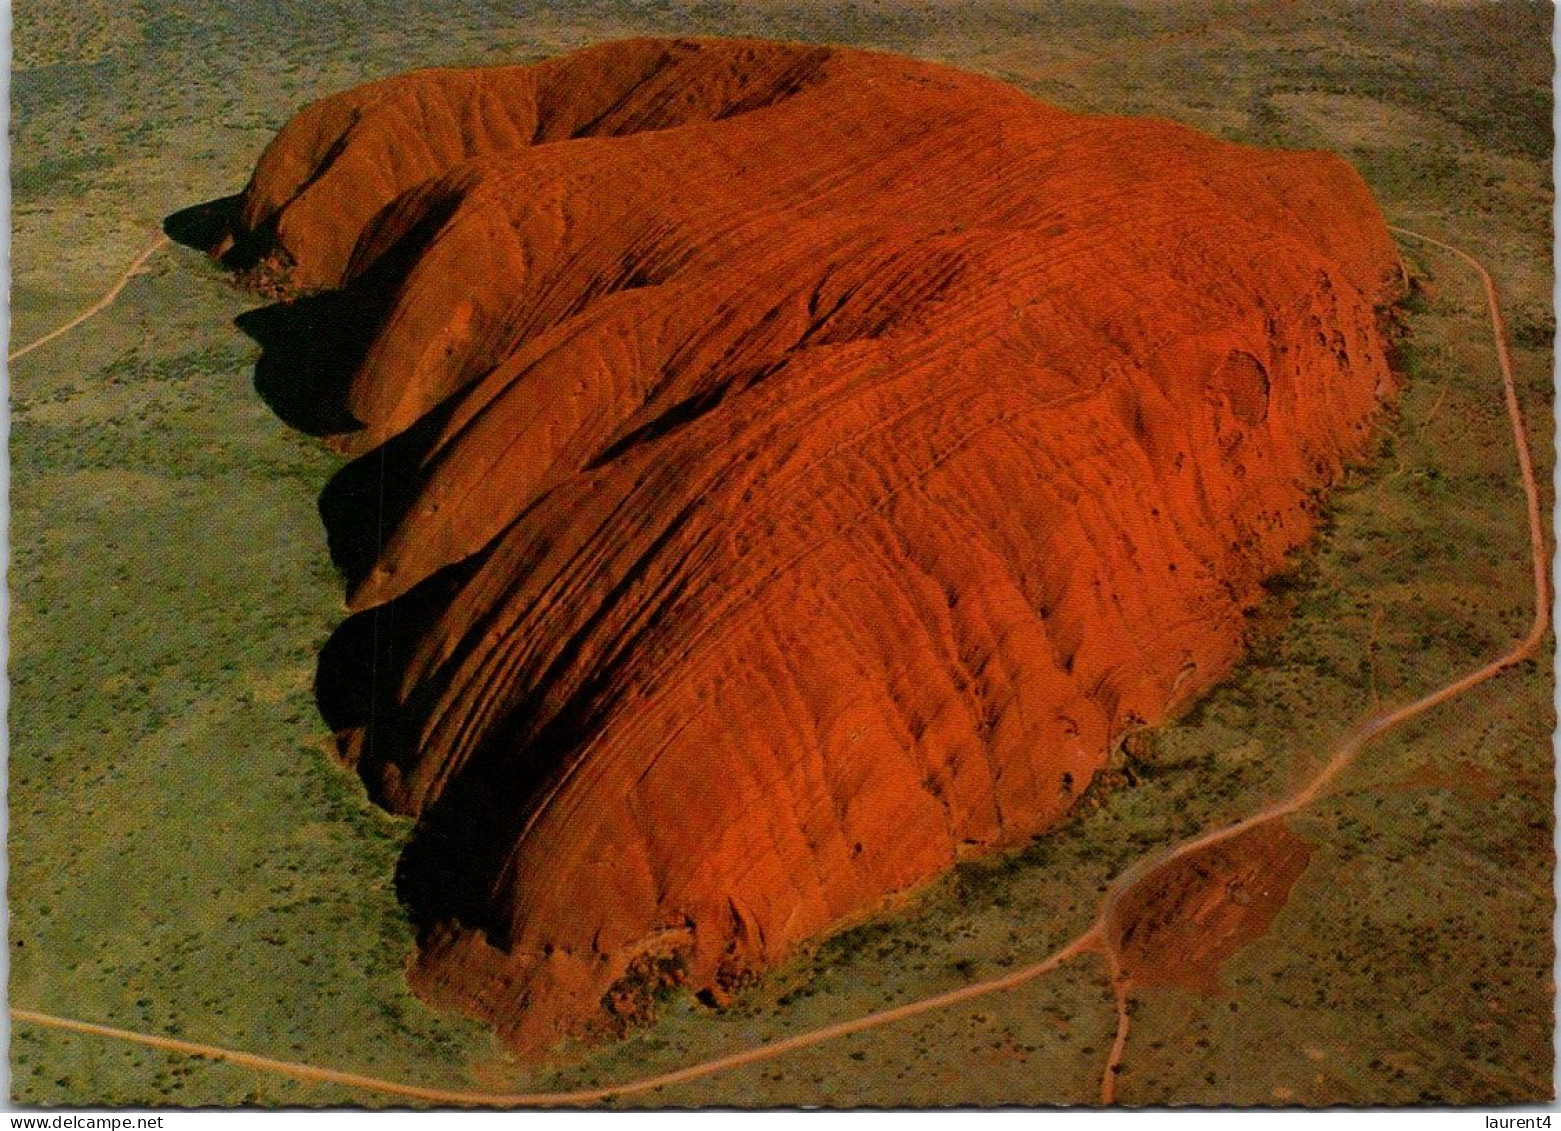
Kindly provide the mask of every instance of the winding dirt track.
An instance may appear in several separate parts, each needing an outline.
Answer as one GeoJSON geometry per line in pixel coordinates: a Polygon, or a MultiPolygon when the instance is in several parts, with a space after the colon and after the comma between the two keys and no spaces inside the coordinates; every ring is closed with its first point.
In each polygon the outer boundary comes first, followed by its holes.
{"type": "MultiPolygon", "coordinates": [[[[19,1009],[11,1010],[11,1018],[40,1026],[105,1037],[256,1069],[308,1082],[328,1083],[437,1104],[507,1107],[592,1104],[684,1083],[1023,985],[1088,952],[1102,956],[1116,998],[1118,1027],[1101,1082],[1101,1102],[1111,1104],[1130,1029],[1130,996],[1115,947],[1117,909],[1126,895],[1186,856],[1267,823],[1290,816],[1316,801],[1372,740],[1450,700],[1538,653],[1550,618],[1547,556],[1539,495],[1496,288],[1486,267],[1464,250],[1415,231],[1390,225],[1392,232],[1454,254],[1477,272],[1485,292],[1506,404],[1526,497],[1535,604],[1529,632],[1508,650],[1485,665],[1409,703],[1368,716],[1338,740],[1321,770],[1304,787],[1242,820],[1147,856],[1122,873],[1107,890],[1096,918],[1087,929],[1044,960],[996,978],[675,1070],[613,1085],[558,1092],[498,1093],[425,1087],[19,1009]]],[[[16,356],[65,331],[107,306],[132,274],[163,244],[161,239],[146,250],[102,301],[78,318],[11,356],[16,356]]]]}
{"type": "MultiPolygon", "coordinates": [[[[1526,430],[1517,394],[1505,326],[1493,278],[1479,260],[1461,249],[1424,234],[1393,225],[1387,225],[1395,234],[1425,243],[1457,256],[1477,272],[1485,293],[1502,381],[1504,398],[1512,430],[1526,499],[1535,597],[1534,614],[1528,633],[1505,653],[1476,670],[1409,703],[1368,716],[1336,743],[1328,761],[1304,788],[1234,824],[1183,842],[1161,855],[1150,854],[1125,871],[1106,894],[1097,923],[1090,929],[1099,931],[1102,945],[1109,945],[1115,912],[1124,895],[1178,859],[1264,824],[1292,815],[1314,802],[1373,739],[1454,698],[1537,653],[1547,629],[1550,611],[1546,548],[1538,491],[1526,430]]],[[[1115,955],[1107,955],[1117,987],[1118,1033],[1100,1085],[1102,1104],[1114,1103],[1115,1083],[1130,1024],[1128,992],[1116,971],[1115,955]]]]}
{"type": "Polygon", "coordinates": [[[63,335],[101,312],[111,305],[131,279],[139,273],[149,259],[170,242],[168,236],[160,234],[155,240],[142,250],[110,288],[93,304],[62,325],[34,340],[10,352],[7,357],[8,362],[13,361],[41,346],[63,335]]]}

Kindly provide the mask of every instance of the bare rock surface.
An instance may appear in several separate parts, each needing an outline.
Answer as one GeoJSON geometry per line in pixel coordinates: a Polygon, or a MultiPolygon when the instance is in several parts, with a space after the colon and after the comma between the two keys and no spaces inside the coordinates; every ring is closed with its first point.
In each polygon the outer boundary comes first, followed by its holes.
{"type": "Polygon", "coordinates": [[[480,1014],[526,1051],[634,1014],[636,1000],[666,980],[719,989],[976,853],[1023,841],[1065,814],[1125,732],[1161,721],[1225,675],[1241,654],[1246,613],[1314,526],[1319,495],[1359,456],[1393,385],[1380,313],[1398,290],[1398,257],[1367,187],[1336,155],[1243,148],[1165,121],[1075,116],[990,79],[887,54],[757,41],[634,40],[526,67],[414,73],[333,96],[302,110],[269,145],[215,250],[288,301],[256,317],[264,377],[354,460],[321,500],[355,610],[321,657],[321,703],[377,802],[421,820],[398,879],[421,928],[413,982],[425,996],[480,1014]]]}

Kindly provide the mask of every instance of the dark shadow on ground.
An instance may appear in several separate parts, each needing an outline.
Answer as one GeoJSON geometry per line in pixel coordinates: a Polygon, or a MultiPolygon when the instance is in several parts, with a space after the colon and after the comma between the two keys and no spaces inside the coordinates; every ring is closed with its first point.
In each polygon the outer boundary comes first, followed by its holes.
{"type": "Polygon", "coordinates": [[[163,219],[163,231],[172,241],[216,257],[224,266],[237,272],[249,272],[278,250],[274,222],[268,222],[251,231],[241,225],[243,194],[239,193],[215,199],[176,211],[163,219]]]}
{"type": "Polygon", "coordinates": [[[405,796],[397,796],[403,777],[421,764],[423,731],[448,685],[448,672],[425,673],[403,703],[401,695],[408,666],[431,629],[476,572],[486,554],[481,554],[434,576],[399,598],[346,618],[322,648],[314,691],[323,717],[336,736],[341,759],[357,771],[370,798],[380,807],[417,818],[417,826],[398,863],[395,880],[398,897],[420,931],[453,920],[488,931],[495,944],[504,941],[510,925],[495,917],[494,894],[521,826],[547,783],[571,761],[594,716],[603,688],[583,687],[540,734],[529,733],[536,705],[522,701],[506,708],[507,721],[483,739],[424,812],[410,812],[405,796]]]}
{"type": "MultiPolygon", "coordinates": [[[[595,680],[576,690],[555,715],[543,706],[549,680],[529,696],[505,704],[504,719],[447,779],[441,793],[423,813],[397,864],[395,882],[398,898],[420,932],[452,921],[484,932],[493,946],[508,947],[512,925],[505,913],[502,897],[519,838],[539,802],[578,760],[583,743],[598,730],[601,714],[615,693],[595,680]],[[538,718],[550,719],[542,728],[535,725],[538,718]]],[[[359,768],[373,793],[371,772],[366,764],[359,768]]],[[[386,729],[386,733],[406,738],[410,728],[386,729]]]]}
{"type": "MultiPolygon", "coordinates": [[[[451,919],[490,928],[500,940],[509,926],[494,919],[493,896],[519,828],[540,790],[570,762],[608,690],[594,683],[575,691],[560,710],[518,691],[500,692],[502,716],[424,812],[397,868],[396,890],[420,929],[451,919]],[[539,734],[530,721],[540,716],[553,720],[539,734]]],[[[347,441],[364,427],[349,408],[349,393],[409,274],[459,201],[455,196],[425,200],[416,216],[388,208],[365,228],[364,242],[341,287],[290,296],[241,314],[234,324],[261,347],[254,375],[255,389],[280,420],[305,434],[347,441]]],[[[316,667],[315,699],[322,718],[335,735],[341,760],[356,769],[374,803],[400,813],[418,804],[401,783],[420,763],[424,735],[452,675],[437,664],[404,693],[409,667],[434,628],[487,558],[486,548],[380,606],[347,616],[322,646],[316,667]]],[[[422,464],[464,394],[459,391],[409,429],[343,465],[320,492],[319,509],[331,556],[351,593],[373,569],[387,538],[416,499],[425,474],[422,464]]],[[[167,216],[163,229],[173,240],[212,254],[238,273],[237,285],[279,291],[285,286],[285,272],[269,271],[272,259],[288,259],[273,230],[241,231],[236,195],[198,205],[167,216]]]]}
{"type": "Polygon", "coordinates": [[[163,232],[174,242],[211,254],[227,239],[238,216],[242,198],[241,194],[235,194],[185,208],[166,217],[163,222],[163,232]]]}
{"type": "Polygon", "coordinates": [[[318,503],[333,562],[346,578],[349,594],[361,584],[375,564],[388,534],[394,530],[416,499],[422,484],[421,464],[446,423],[458,396],[425,415],[412,427],[344,466],[324,487],[318,503]]]}
{"type": "Polygon", "coordinates": [[[352,377],[361,364],[378,323],[373,307],[349,291],[329,291],[267,306],[240,315],[234,323],[263,349],[255,367],[254,388],[283,423],[312,436],[322,437],[353,432],[363,427],[347,407],[352,377]]]}
{"type": "Polygon", "coordinates": [[[396,698],[403,674],[421,638],[443,612],[473,571],[473,565],[466,562],[437,574],[390,602],[349,616],[335,630],[320,651],[315,688],[320,713],[333,732],[363,731],[354,741],[356,754],[349,760],[374,760],[398,744],[394,738],[385,739],[381,726],[396,713],[396,698]]]}

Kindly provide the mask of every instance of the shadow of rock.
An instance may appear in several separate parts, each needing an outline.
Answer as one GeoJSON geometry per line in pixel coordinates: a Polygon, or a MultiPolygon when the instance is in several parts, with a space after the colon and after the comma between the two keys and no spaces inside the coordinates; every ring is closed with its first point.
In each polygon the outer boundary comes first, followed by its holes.
{"type": "Polygon", "coordinates": [[[475,567],[465,562],[432,577],[399,598],[348,617],[334,631],[321,650],[316,673],[316,699],[323,718],[336,734],[349,736],[351,750],[343,750],[344,760],[357,763],[367,757],[382,760],[386,752],[396,747],[394,736],[387,737],[382,730],[392,717],[396,691],[416,644],[441,614],[475,567]]]}
{"type": "Polygon", "coordinates": [[[254,387],[274,413],[288,425],[313,436],[339,435],[359,430],[362,426],[346,406],[352,376],[364,357],[377,324],[377,304],[363,301],[362,296],[343,290],[310,295],[250,311],[237,317],[234,324],[263,348],[255,370],[254,387]]]}
{"type": "Polygon", "coordinates": [[[398,897],[420,930],[454,918],[501,938],[508,926],[494,919],[492,888],[504,867],[517,829],[544,783],[569,759],[587,728],[581,724],[595,695],[587,693],[540,736],[516,734],[532,714],[523,703],[512,713],[513,722],[479,747],[426,811],[413,813],[397,790],[403,776],[418,769],[422,724],[428,717],[430,702],[445,688],[441,680],[424,680],[408,703],[399,699],[403,677],[419,646],[486,557],[481,554],[430,578],[400,598],[353,615],[340,624],[322,648],[316,672],[315,694],[320,713],[336,736],[341,760],[357,771],[370,798],[383,809],[417,817],[417,832],[408,842],[396,871],[398,897]],[[527,751],[524,761],[498,755],[520,745],[527,751]]]}
{"type": "Polygon", "coordinates": [[[379,557],[386,536],[394,530],[417,497],[421,484],[420,464],[452,411],[453,400],[424,416],[415,425],[347,464],[326,484],[318,503],[333,562],[345,577],[349,594],[365,579],[379,557]]]}
{"type": "Polygon", "coordinates": [[[340,287],[300,293],[288,283],[290,257],[277,243],[269,222],[252,231],[244,228],[239,215],[240,196],[226,197],[181,210],[164,219],[164,229],[171,239],[214,255],[240,275],[242,284],[282,301],[240,315],[234,323],[263,348],[255,373],[255,388],[273,411],[288,425],[313,436],[334,436],[358,431],[364,426],[347,407],[350,385],[393,306],[405,279],[459,202],[458,194],[427,203],[407,228],[396,227],[399,217],[394,200],[367,227],[377,234],[381,225],[390,225],[389,235],[368,240],[375,248],[340,287]]]}
{"type": "MultiPolygon", "coordinates": [[[[407,275],[454,205],[454,199],[435,202],[418,221],[385,241],[376,255],[340,288],[293,295],[238,315],[234,324],[262,348],[253,376],[256,390],[281,422],[341,450],[362,425],[350,409],[350,389],[407,275]]],[[[372,797],[385,808],[397,809],[394,783],[415,758],[421,703],[400,704],[397,692],[417,647],[486,555],[480,553],[428,579],[397,600],[347,617],[320,650],[314,690],[320,714],[336,735],[342,761],[357,767],[372,797]]],[[[404,432],[343,465],[322,490],[318,505],[332,558],[351,592],[372,569],[387,536],[417,497],[423,460],[458,400],[455,396],[404,432]]],[[[212,255],[242,274],[277,249],[271,231],[242,231],[238,195],[189,207],[164,218],[164,229],[171,239],[212,255]]],[[[239,283],[264,290],[279,279],[253,274],[239,283]]]]}
{"type": "MultiPolygon", "coordinates": [[[[540,799],[549,796],[551,786],[578,759],[583,742],[593,733],[602,703],[602,687],[588,684],[539,730],[534,725],[540,703],[523,701],[509,705],[507,721],[487,738],[448,781],[430,807],[418,815],[416,834],[408,840],[396,867],[395,884],[398,898],[419,931],[452,921],[483,932],[491,945],[507,949],[512,928],[505,902],[494,895],[505,890],[503,876],[513,866],[515,847],[540,799]]],[[[366,763],[362,774],[372,794],[377,792],[374,774],[366,763]]],[[[409,748],[403,756],[416,760],[419,752],[409,748]]]]}
{"type": "MultiPolygon", "coordinates": [[[[273,220],[253,230],[246,229],[240,220],[243,197],[241,193],[219,198],[183,209],[169,215],[163,221],[163,232],[175,242],[203,252],[219,260],[226,267],[241,274],[253,272],[269,257],[279,252],[273,220]]],[[[251,279],[251,285],[261,283],[261,279],[251,279]]],[[[290,259],[282,252],[283,261],[290,259]]]]}
{"type": "MultiPolygon", "coordinates": [[[[396,871],[398,895],[420,930],[452,919],[486,928],[499,940],[509,931],[492,897],[518,830],[539,791],[573,755],[589,725],[602,690],[594,684],[581,690],[540,735],[530,731],[535,704],[510,704],[510,721],[481,744],[428,809],[414,814],[418,824],[396,871]],[[527,752],[523,760],[502,756],[520,746],[527,752]]],[[[405,279],[460,199],[455,195],[429,202],[417,221],[401,230],[390,207],[368,227],[392,226],[370,260],[340,288],[297,294],[243,313],[234,324],[262,349],[253,377],[256,390],[282,423],[341,449],[363,426],[350,409],[350,391],[405,279]]],[[[401,779],[418,771],[423,725],[444,685],[439,677],[422,680],[407,703],[400,700],[406,673],[440,619],[488,556],[486,548],[441,571],[394,600],[346,617],[318,653],[314,691],[319,713],[336,737],[340,759],[359,774],[373,802],[394,813],[410,810],[401,779]]],[[[423,462],[462,396],[458,392],[403,432],[346,463],[330,478],[317,501],[331,556],[351,593],[372,570],[387,538],[419,496],[423,462]]],[[[163,220],[170,239],[214,256],[241,275],[239,284],[285,294],[285,274],[250,273],[278,250],[272,230],[243,231],[238,215],[240,195],[185,208],[163,220]]]]}
{"type": "Polygon", "coordinates": [[[182,209],[166,217],[162,225],[164,233],[175,242],[209,254],[223,255],[222,245],[229,242],[243,199],[242,194],[235,194],[182,209]]]}

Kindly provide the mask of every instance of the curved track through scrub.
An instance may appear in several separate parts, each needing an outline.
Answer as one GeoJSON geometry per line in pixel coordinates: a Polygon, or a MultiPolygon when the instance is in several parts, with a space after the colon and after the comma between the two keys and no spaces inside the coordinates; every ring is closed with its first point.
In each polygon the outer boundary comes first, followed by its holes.
{"type": "MultiPolygon", "coordinates": [[[[679,1069],[611,1085],[564,1091],[504,1093],[426,1087],[13,1008],[12,1019],[55,1029],[106,1037],[278,1074],[305,1082],[333,1084],[437,1104],[507,1107],[591,1104],[685,1083],[1026,984],[1089,952],[1101,956],[1116,999],[1118,1026],[1101,1082],[1101,1102],[1111,1104],[1130,1029],[1130,989],[1121,967],[1116,927],[1124,898],[1192,854],[1298,812],[1317,800],[1372,740],[1412,720],[1538,653],[1550,618],[1547,554],[1538,489],[1494,280],[1480,261],[1461,249],[1421,233],[1390,225],[1392,232],[1456,255],[1478,273],[1486,298],[1505,400],[1526,498],[1535,610],[1527,635],[1502,654],[1481,667],[1409,703],[1370,715],[1337,740],[1321,769],[1302,788],[1235,823],[1200,835],[1141,859],[1118,876],[1107,891],[1095,919],[1083,932],[1045,959],[999,977],[679,1069]]],[[[104,307],[158,244],[148,249],[96,309],[104,307]]]]}
{"type": "Polygon", "coordinates": [[[7,362],[14,361],[37,348],[65,334],[100,313],[113,303],[130,280],[143,269],[148,260],[171,241],[167,235],[160,234],[154,241],[144,248],[112,285],[96,302],[59,327],[8,353],[7,362]]]}
{"type": "MultiPolygon", "coordinates": [[[[1392,232],[1436,247],[1457,256],[1476,271],[1481,281],[1491,321],[1504,396],[1526,498],[1534,592],[1534,614],[1527,634],[1506,652],[1481,667],[1409,703],[1368,716],[1336,743],[1326,764],[1303,788],[1234,824],[1183,842],[1162,854],[1147,856],[1125,871],[1108,890],[1098,919],[1091,929],[1099,932],[1103,945],[1110,947],[1117,908],[1127,893],[1186,856],[1302,810],[1318,799],[1373,739],[1412,720],[1536,654],[1548,628],[1550,605],[1545,538],[1536,479],[1513,371],[1504,322],[1493,279],[1482,263],[1464,250],[1410,229],[1387,225],[1392,232]]],[[[1103,1077],[1100,1095],[1103,1103],[1114,1103],[1115,1082],[1130,1025],[1127,989],[1121,979],[1114,952],[1106,955],[1117,987],[1118,1033],[1103,1077]]]]}

